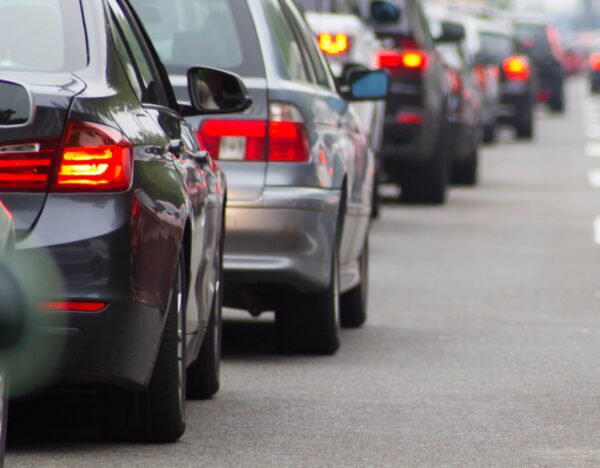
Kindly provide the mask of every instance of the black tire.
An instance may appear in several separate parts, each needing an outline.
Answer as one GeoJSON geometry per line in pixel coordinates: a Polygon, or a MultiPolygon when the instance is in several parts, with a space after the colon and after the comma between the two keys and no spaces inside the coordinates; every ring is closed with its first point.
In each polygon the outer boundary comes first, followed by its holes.
{"type": "Polygon", "coordinates": [[[148,387],[142,391],[119,389],[110,391],[108,401],[110,406],[112,419],[109,423],[111,436],[121,440],[137,442],[168,443],[177,441],[185,431],[185,401],[186,395],[185,374],[185,299],[186,295],[185,266],[183,255],[180,255],[171,295],[167,318],[154,370],[148,387]]]}
{"type": "Polygon", "coordinates": [[[564,93],[564,89],[561,85],[560,88],[555,91],[552,95],[549,104],[550,110],[554,113],[561,114],[565,113],[566,108],[565,105],[564,93]]]}
{"type": "Polygon", "coordinates": [[[437,146],[432,159],[423,164],[420,164],[407,169],[403,175],[401,185],[402,189],[401,196],[401,202],[409,204],[416,204],[439,205],[444,204],[446,200],[448,181],[448,159],[444,145],[444,138],[440,135],[440,140],[437,146]]]}
{"type": "Polygon", "coordinates": [[[478,181],[478,169],[479,161],[478,148],[475,148],[467,160],[454,163],[452,171],[452,183],[456,185],[465,186],[475,186],[478,181]]]}
{"type": "Polygon", "coordinates": [[[515,126],[517,139],[524,140],[532,140],[534,137],[534,122],[533,113],[534,112],[530,111],[528,116],[520,122],[515,126]]]}
{"type": "Polygon", "coordinates": [[[496,136],[497,128],[496,124],[488,124],[483,127],[483,131],[482,140],[484,144],[492,144],[496,142],[496,136]]]}
{"type": "Polygon", "coordinates": [[[4,461],[6,448],[7,434],[7,428],[8,412],[9,400],[8,396],[9,392],[7,377],[3,371],[0,371],[0,467],[4,467],[4,461]]]}
{"type": "Polygon", "coordinates": [[[217,291],[214,298],[210,319],[201,349],[197,359],[188,367],[186,384],[187,386],[187,397],[191,399],[208,399],[217,393],[220,387],[220,368],[222,337],[222,300],[223,302],[222,260],[220,278],[217,291]]]}
{"type": "Polygon", "coordinates": [[[337,243],[332,256],[331,279],[330,285],[324,292],[308,294],[299,294],[294,301],[287,304],[285,308],[277,311],[275,317],[276,339],[278,350],[283,353],[325,355],[333,355],[340,348],[340,322],[339,317],[340,303],[339,284],[340,279],[338,249],[337,243]]]}
{"type": "Polygon", "coordinates": [[[359,328],[363,326],[367,319],[368,315],[369,268],[369,239],[367,235],[359,261],[360,273],[360,284],[351,290],[341,296],[341,301],[340,316],[341,326],[345,328],[359,328]]]}

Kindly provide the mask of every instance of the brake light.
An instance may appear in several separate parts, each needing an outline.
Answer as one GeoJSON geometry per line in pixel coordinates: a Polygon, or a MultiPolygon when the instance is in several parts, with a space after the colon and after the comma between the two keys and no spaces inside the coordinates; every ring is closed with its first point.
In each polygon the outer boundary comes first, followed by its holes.
{"type": "Polygon", "coordinates": [[[460,94],[462,90],[462,78],[459,72],[453,69],[446,69],[446,73],[449,81],[450,86],[450,90],[452,94],[460,94]]]}
{"type": "Polygon", "coordinates": [[[57,301],[55,302],[45,302],[41,303],[41,309],[47,311],[83,312],[88,312],[93,313],[102,311],[108,304],[104,302],[92,302],[70,301],[57,301]]]}
{"type": "Polygon", "coordinates": [[[310,158],[310,145],[303,117],[298,108],[291,104],[283,103],[270,103],[270,110],[269,135],[269,143],[268,160],[275,162],[307,162],[310,158]]]}
{"type": "Polygon", "coordinates": [[[504,60],[502,67],[505,75],[508,80],[513,81],[527,81],[530,77],[530,69],[529,64],[526,58],[521,56],[513,56],[515,57],[510,57],[504,60]]]}
{"type": "Polygon", "coordinates": [[[47,192],[61,138],[54,138],[38,140],[34,142],[14,142],[0,146],[0,191],[9,192],[23,191],[34,192],[47,192]]]}
{"type": "Polygon", "coordinates": [[[271,103],[269,121],[243,120],[208,120],[203,122],[197,134],[198,138],[213,158],[222,160],[241,161],[305,162],[309,160],[310,154],[309,142],[302,115],[294,105],[281,103],[271,103]]]}
{"type": "Polygon", "coordinates": [[[320,47],[323,52],[329,55],[342,55],[348,53],[350,49],[350,44],[351,40],[349,36],[345,34],[341,33],[335,34],[323,33],[318,36],[318,42],[320,47]]]}
{"type": "Polygon", "coordinates": [[[595,71],[600,71],[600,53],[592,53],[590,57],[589,62],[591,69],[595,71]]]}
{"type": "Polygon", "coordinates": [[[425,69],[428,64],[428,56],[425,52],[418,50],[405,50],[401,51],[397,50],[381,50],[377,53],[376,62],[376,68],[386,68],[394,75],[395,75],[404,70],[414,70],[419,71],[425,69]]]}
{"type": "Polygon", "coordinates": [[[478,85],[481,89],[486,89],[488,85],[488,75],[485,67],[480,65],[478,65],[473,68],[473,74],[478,85]]]}
{"type": "Polygon", "coordinates": [[[125,191],[131,186],[133,173],[133,146],[121,132],[111,127],[90,122],[70,121],[67,124],[59,167],[53,189],[59,191],[77,192],[100,191],[110,192],[125,191]]]}

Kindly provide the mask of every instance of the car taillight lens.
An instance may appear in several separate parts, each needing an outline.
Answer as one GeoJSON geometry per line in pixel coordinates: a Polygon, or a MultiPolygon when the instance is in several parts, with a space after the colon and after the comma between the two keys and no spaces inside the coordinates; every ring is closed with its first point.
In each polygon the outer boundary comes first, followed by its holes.
{"type": "Polygon", "coordinates": [[[275,162],[307,162],[310,157],[310,145],[303,117],[298,108],[291,104],[283,103],[270,103],[269,139],[268,160],[275,162]]]}
{"type": "Polygon", "coordinates": [[[376,56],[376,68],[385,68],[389,70],[393,76],[407,70],[414,70],[419,71],[425,69],[428,64],[428,56],[425,52],[417,50],[380,50],[376,56]]]}
{"type": "Polygon", "coordinates": [[[211,155],[215,159],[239,161],[264,161],[266,156],[266,133],[267,123],[264,121],[246,120],[207,120],[202,124],[198,133],[198,138],[202,143],[204,147],[211,155]]]}
{"type": "Polygon", "coordinates": [[[34,142],[16,142],[0,145],[0,191],[9,192],[25,191],[30,192],[47,192],[61,139],[57,138],[41,139],[34,142]]]}
{"type": "Polygon", "coordinates": [[[600,53],[592,53],[589,60],[590,66],[590,68],[595,71],[600,71],[600,53]]]}
{"type": "Polygon", "coordinates": [[[453,69],[446,69],[446,73],[449,81],[450,86],[450,90],[452,94],[460,94],[462,90],[462,78],[459,72],[453,69]]]}
{"type": "Polygon", "coordinates": [[[302,114],[294,105],[282,103],[271,103],[269,110],[269,121],[245,120],[207,120],[202,123],[197,135],[198,139],[214,159],[237,161],[307,162],[310,156],[309,142],[302,114]]]}
{"type": "Polygon", "coordinates": [[[333,55],[333,56],[346,54],[350,51],[351,39],[348,35],[341,33],[335,34],[325,33],[321,33],[318,37],[318,42],[320,47],[323,52],[329,55],[333,55]]]}
{"type": "Polygon", "coordinates": [[[104,302],[91,302],[69,301],[58,301],[56,302],[44,302],[40,304],[42,310],[49,311],[78,312],[84,312],[93,313],[102,311],[108,304],[104,302]]]}
{"type": "Polygon", "coordinates": [[[69,121],[66,130],[56,179],[53,185],[53,190],[57,191],[80,192],[100,191],[109,192],[126,191],[131,186],[133,174],[133,146],[119,130],[103,125],[89,122],[69,121]]]}
{"type": "Polygon", "coordinates": [[[530,77],[530,67],[528,62],[526,58],[521,56],[513,56],[515,57],[510,57],[504,60],[502,67],[506,78],[511,81],[527,81],[530,77]]]}
{"type": "Polygon", "coordinates": [[[488,72],[487,72],[485,67],[480,65],[478,65],[473,68],[473,73],[474,77],[480,88],[485,90],[487,88],[488,84],[488,72]]]}

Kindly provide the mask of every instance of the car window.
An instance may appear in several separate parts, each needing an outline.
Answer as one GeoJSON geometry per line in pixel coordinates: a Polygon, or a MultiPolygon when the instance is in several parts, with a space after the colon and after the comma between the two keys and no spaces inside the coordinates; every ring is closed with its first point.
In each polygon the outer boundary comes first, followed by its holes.
{"type": "Polygon", "coordinates": [[[116,0],[109,0],[109,4],[117,26],[122,37],[123,41],[136,68],[137,75],[142,88],[142,102],[148,104],[154,104],[169,107],[170,103],[159,74],[151,58],[149,53],[141,41],[139,34],[133,27],[128,17],[123,9],[116,0]]]}
{"type": "Polygon", "coordinates": [[[549,56],[553,53],[546,26],[544,25],[520,23],[515,24],[515,33],[518,39],[522,41],[531,51],[531,55],[537,58],[543,58],[549,56]]]}
{"type": "Polygon", "coordinates": [[[480,32],[480,49],[479,53],[486,58],[494,62],[499,63],[508,57],[514,54],[514,42],[511,36],[496,33],[484,32],[480,32]]]}
{"type": "Polygon", "coordinates": [[[269,24],[272,34],[276,37],[275,44],[276,46],[288,75],[291,80],[310,81],[308,67],[304,60],[302,53],[302,49],[295,36],[288,21],[284,15],[279,0],[262,0],[264,5],[264,10],[269,20],[269,24]]]}
{"type": "Polygon", "coordinates": [[[187,70],[191,66],[209,66],[225,69],[246,77],[265,77],[265,71],[257,35],[247,3],[236,0],[131,0],[162,61],[170,70],[178,72],[187,70]]]}
{"type": "Polygon", "coordinates": [[[347,14],[352,14],[356,13],[356,6],[351,1],[345,0],[297,0],[297,2],[302,9],[307,12],[323,12],[347,14]]]}
{"type": "Polygon", "coordinates": [[[300,36],[305,44],[309,59],[314,71],[316,81],[318,84],[331,90],[335,88],[330,77],[330,72],[326,60],[321,53],[316,41],[314,33],[306,23],[302,14],[298,9],[297,4],[292,0],[285,0],[286,6],[291,16],[291,20],[296,24],[300,36]]]}
{"type": "Polygon", "coordinates": [[[39,71],[48,72],[75,71],[86,67],[88,56],[84,26],[79,0],[0,0],[0,70],[39,71]]]}

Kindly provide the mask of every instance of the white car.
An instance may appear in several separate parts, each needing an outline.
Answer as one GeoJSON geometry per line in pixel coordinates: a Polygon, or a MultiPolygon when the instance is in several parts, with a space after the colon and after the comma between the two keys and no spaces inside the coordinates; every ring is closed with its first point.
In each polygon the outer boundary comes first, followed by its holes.
{"type": "MultiPolygon", "coordinates": [[[[321,49],[327,57],[334,75],[339,79],[347,67],[358,67],[373,68],[376,62],[376,55],[382,47],[373,30],[363,19],[353,13],[351,7],[346,3],[338,5],[324,1],[319,2],[314,0],[298,0],[304,10],[306,19],[316,35],[321,49]]],[[[385,113],[385,101],[372,101],[368,102],[353,103],[354,108],[370,137],[370,144],[376,156],[381,146],[385,113]]],[[[373,216],[378,216],[377,190],[374,190],[373,216]]]]}

